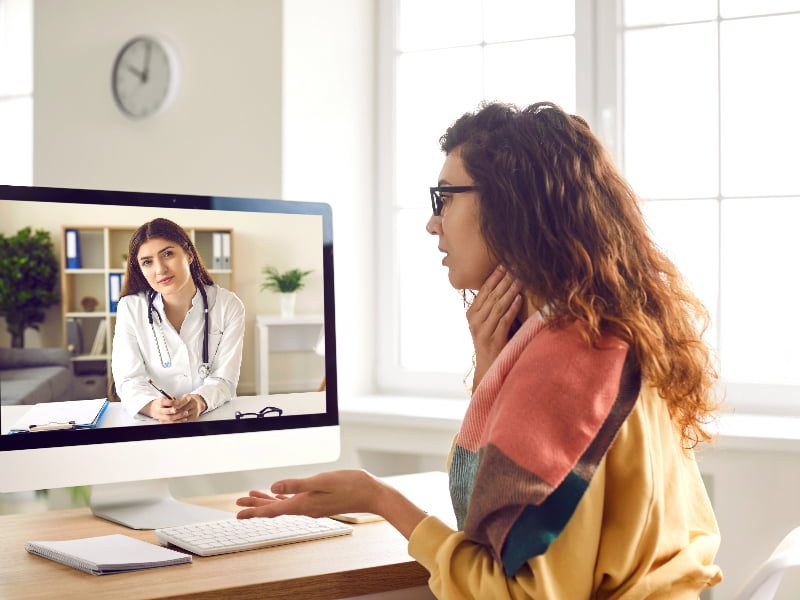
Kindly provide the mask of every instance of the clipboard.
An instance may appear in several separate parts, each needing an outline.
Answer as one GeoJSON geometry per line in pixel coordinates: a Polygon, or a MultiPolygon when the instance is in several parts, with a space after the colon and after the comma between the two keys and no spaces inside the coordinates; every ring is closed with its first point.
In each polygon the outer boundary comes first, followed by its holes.
{"type": "Polygon", "coordinates": [[[37,403],[10,428],[9,433],[26,433],[61,430],[93,429],[98,427],[104,415],[109,403],[108,399],[104,399],[37,403]]]}

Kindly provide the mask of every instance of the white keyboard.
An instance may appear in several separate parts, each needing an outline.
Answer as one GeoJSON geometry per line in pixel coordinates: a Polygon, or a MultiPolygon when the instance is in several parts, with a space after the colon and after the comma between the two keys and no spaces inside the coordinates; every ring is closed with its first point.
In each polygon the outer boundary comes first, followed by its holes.
{"type": "Polygon", "coordinates": [[[351,534],[353,530],[351,526],[326,518],[316,519],[304,516],[284,515],[273,518],[230,519],[198,523],[191,525],[158,529],[155,532],[159,540],[182,548],[200,556],[208,556],[254,549],[264,547],[351,534]]]}

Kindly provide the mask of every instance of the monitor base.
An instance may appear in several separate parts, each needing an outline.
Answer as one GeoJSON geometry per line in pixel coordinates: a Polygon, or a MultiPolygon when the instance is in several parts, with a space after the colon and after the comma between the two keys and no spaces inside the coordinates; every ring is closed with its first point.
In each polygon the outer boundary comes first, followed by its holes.
{"type": "Polygon", "coordinates": [[[185,525],[199,522],[235,518],[235,513],[218,510],[180,502],[171,495],[166,479],[97,485],[91,486],[91,495],[90,508],[95,516],[138,530],[151,529],[185,525]]]}

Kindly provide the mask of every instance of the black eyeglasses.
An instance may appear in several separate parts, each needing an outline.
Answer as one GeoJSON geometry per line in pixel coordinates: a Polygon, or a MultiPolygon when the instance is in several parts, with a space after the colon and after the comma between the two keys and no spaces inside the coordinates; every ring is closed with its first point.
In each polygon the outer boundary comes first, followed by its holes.
{"type": "Polygon", "coordinates": [[[433,215],[436,216],[440,216],[444,203],[443,194],[452,194],[479,190],[478,186],[437,186],[435,187],[430,187],[430,192],[433,215]]]}
{"type": "Polygon", "coordinates": [[[266,406],[256,413],[254,412],[247,412],[235,411],[235,419],[250,418],[269,418],[282,416],[282,409],[271,406],[266,406]]]}

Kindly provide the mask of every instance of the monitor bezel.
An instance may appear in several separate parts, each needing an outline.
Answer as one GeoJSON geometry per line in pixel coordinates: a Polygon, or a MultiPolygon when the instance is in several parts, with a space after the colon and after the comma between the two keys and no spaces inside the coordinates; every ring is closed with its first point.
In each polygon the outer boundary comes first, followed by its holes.
{"type": "Polygon", "coordinates": [[[161,424],[79,430],[38,432],[0,435],[0,452],[32,449],[130,442],[332,426],[339,425],[337,384],[333,256],[332,208],[327,203],[225,196],[213,196],[30,186],[14,186],[0,185],[0,200],[68,204],[102,205],[106,206],[168,208],[191,210],[208,210],[321,216],[323,231],[323,273],[326,397],[326,412],[306,415],[296,415],[277,418],[206,421],[169,425],[161,424]]]}

